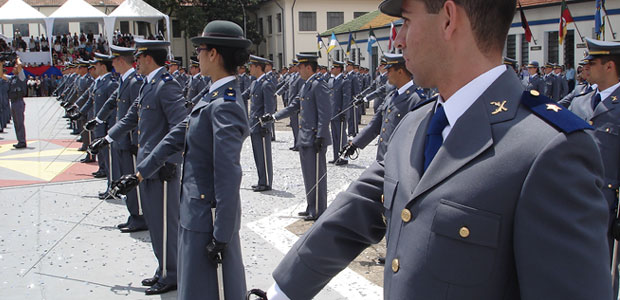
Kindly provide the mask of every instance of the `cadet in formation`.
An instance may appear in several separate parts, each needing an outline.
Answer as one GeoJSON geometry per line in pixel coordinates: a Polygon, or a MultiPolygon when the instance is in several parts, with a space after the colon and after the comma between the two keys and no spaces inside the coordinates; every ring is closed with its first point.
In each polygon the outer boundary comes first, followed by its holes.
{"type": "Polygon", "coordinates": [[[260,122],[259,118],[266,114],[273,114],[275,111],[275,86],[269,74],[265,73],[265,67],[271,63],[269,60],[256,56],[251,55],[249,61],[251,75],[257,78],[251,85],[249,89],[243,94],[243,98],[250,99],[250,114],[251,133],[250,135],[255,162],[258,175],[258,183],[252,186],[253,191],[257,192],[268,191],[272,189],[273,175],[272,150],[271,144],[273,127],[272,124],[264,124],[260,122]]]}
{"type": "Polygon", "coordinates": [[[204,29],[202,36],[192,38],[192,42],[199,45],[197,49],[202,75],[209,75],[214,81],[205,97],[195,106],[189,116],[170,131],[138,166],[138,173],[125,176],[116,184],[123,192],[137,185],[143,178],[155,173],[168,158],[183,151],[183,179],[181,193],[179,240],[179,299],[225,299],[240,300],[245,299],[246,286],[239,234],[241,219],[240,187],[242,174],[240,156],[243,143],[249,133],[247,115],[235,75],[237,67],[244,64],[248,59],[251,42],[243,37],[243,30],[237,25],[228,21],[211,21],[204,29]],[[222,268],[223,282],[216,274],[217,268],[222,268]]]}
{"type": "Polygon", "coordinates": [[[589,82],[589,75],[590,71],[589,68],[586,68],[589,62],[585,59],[581,61],[580,60],[579,65],[582,66],[582,70],[579,76],[579,82],[575,85],[574,89],[558,102],[565,107],[568,108],[572,102],[575,97],[582,96],[591,92],[592,92],[595,87],[596,89],[596,85],[591,85],[589,82]]]}
{"type": "MultiPolygon", "coordinates": [[[[344,151],[344,155],[348,157],[352,156],[358,148],[363,149],[379,135],[379,140],[376,157],[376,161],[383,161],[391,135],[405,115],[424,100],[426,100],[421,90],[414,83],[412,79],[412,74],[405,68],[405,61],[402,54],[395,54],[385,53],[386,63],[385,68],[387,71],[388,82],[397,88],[387,96],[387,99],[383,101],[377,112],[366,127],[349,143],[344,151]]],[[[364,101],[360,99],[357,101],[364,101]]]]}
{"type": "Polygon", "coordinates": [[[269,299],[311,299],[334,277],[367,247],[380,241],[387,234],[387,255],[383,289],[385,299],[497,300],[502,299],[612,299],[607,239],[609,206],[600,189],[603,168],[595,141],[584,129],[592,128],[586,122],[536,91],[525,92],[516,73],[502,64],[502,54],[507,34],[516,11],[516,0],[496,0],[490,6],[487,0],[450,1],[386,0],[380,4],[380,10],[387,15],[403,18],[404,23],[395,40],[396,47],[402,49],[407,68],[413,73],[416,83],[424,87],[437,87],[440,95],[406,115],[394,131],[383,162],[374,162],[346,191],[340,194],[313,226],[288,252],[273,273],[276,284],[269,291],[269,299]],[[439,60],[445,68],[436,68],[439,60]]]}
{"type": "Polygon", "coordinates": [[[531,61],[527,66],[528,71],[530,75],[526,86],[526,90],[529,91],[534,90],[544,94],[546,89],[545,83],[544,79],[540,76],[539,71],[539,63],[536,61],[531,61]]]}
{"type": "MultiPolygon", "coordinates": [[[[187,116],[187,111],[184,106],[185,100],[182,95],[182,87],[164,68],[170,42],[165,41],[141,40],[136,42],[138,70],[146,78],[139,94],[139,101],[133,103],[127,114],[110,129],[107,136],[96,140],[89,146],[90,152],[96,152],[109,144],[122,139],[133,129],[137,128],[138,140],[137,163],[142,162],[167,133],[187,116]]],[[[142,285],[151,287],[144,292],[148,295],[165,293],[177,288],[177,249],[179,221],[180,170],[181,152],[161,162],[162,167],[147,176],[140,182],[140,193],[143,200],[143,212],[145,216],[158,266],[153,277],[144,279],[142,285]]]]}
{"type": "Polygon", "coordinates": [[[348,109],[352,109],[351,102],[351,80],[344,80],[344,62],[337,61],[333,61],[331,73],[333,77],[328,81],[328,86],[331,90],[331,110],[332,114],[330,124],[333,152],[333,159],[328,162],[337,165],[344,165],[348,163],[347,159],[339,158],[339,154],[348,141],[346,131],[348,109]]]}
{"type": "MultiPolygon", "coordinates": [[[[138,97],[140,88],[144,82],[143,77],[139,75],[133,67],[135,49],[111,45],[110,48],[113,56],[112,60],[112,64],[116,72],[120,73],[119,85],[112,95],[111,95],[97,114],[96,118],[86,123],[85,128],[92,131],[99,124],[103,124],[105,120],[113,119],[115,123],[122,119],[127,113],[138,97]]],[[[114,143],[111,149],[112,153],[112,179],[117,180],[124,174],[135,172],[138,146],[138,141],[137,130],[133,129],[120,137],[114,143]]],[[[125,203],[129,212],[129,216],[126,222],[117,225],[121,232],[128,233],[142,231],[148,229],[143,213],[141,197],[139,190],[134,190],[126,194],[125,203]]]]}
{"type": "MultiPolygon", "coordinates": [[[[293,59],[292,63],[289,68],[289,75],[286,81],[288,81],[282,85],[282,87],[275,93],[282,96],[283,102],[285,106],[288,106],[294,99],[298,95],[300,90],[304,83],[299,74],[298,69],[298,63],[297,59],[293,59]]],[[[292,113],[289,118],[290,121],[289,126],[291,127],[293,135],[293,144],[288,150],[298,151],[297,145],[299,128],[299,113],[292,113]]]]}
{"type": "MultiPolygon", "coordinates": [[[[589,81],[597,85],[596,89],[585,95],[576,97],[570,105],[569,109],[591,125],[595,130],[589,131],[598,146],[604,167],[602,192],[607,202],[610,224],[608,235],[608,243],[610,255],[609,262],[613,262],[611,257],[619,255],[613,252],[614,241],[620,238],[620,225],[618,219],[618,190],[620,182],[620,171],[618,167],[620,163],[620,140],[618,136],[620,132],[620,79],[620,43],[600,41],[586,38],[586,43],[589,53],[587,57],[588,64],[583,68],[589,72],[589,81]]],[[[612,269],[616,269],[615,276],[613,283],[616,300],[618,296],[618,287],[617,266],[611,265],[612,269]]]]}
{"type": "Polygon", "coordinates": [[[326,150],[331,141],[329,129],[329,123],[331,116],[329,89],[322,76],[317,71],[318,65],[317,60],[319,56],[307,54],[297,54],[300,76],[305,82],[298,95],[287,107],[274,114],[267,114],[260,118],[262,123],[267,123],[284,118],[299,112],[300,126],[297,146],[299,150],[301,167],[306,194],[307,206],[305,210],[297,213],[308,221],[316,220],[323,212],[327,206],[326,150]]]}

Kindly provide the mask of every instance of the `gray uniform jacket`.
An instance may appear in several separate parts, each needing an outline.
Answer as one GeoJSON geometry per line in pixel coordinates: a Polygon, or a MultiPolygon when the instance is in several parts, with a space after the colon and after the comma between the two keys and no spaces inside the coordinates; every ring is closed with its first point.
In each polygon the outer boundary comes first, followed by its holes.
{"type": "Polygon", "coordinates": [[[545,94],[546,88],[544,79],[540,76],[540,75],[536,74],[529,77],[529,81],[526,87],[527,92],[528,91],[535,90],[541,93],[541,94],[545,94]]]}
{"type": "MultiPolygon", "coordinates": [[[[92,93],[86,102],[82,107],[80,111],[83,115],[89,114],[96,115],[103,107],[106,102],[110,97],[118,88],[118,82],[112,73],[107,73],[92,85],[92,93]]],[[[106,125],[100,123],[95,129],[95,137],[101,137],[105,135],[106,125]]],[[[108,127],[113,126],[116,121],[116,116],[111,116],[106,119],[101,119],[106,122],[108,127]]]]}
{"type": "Polygon", "coordinates": [[[549,98],[557,102],[561,99],[561,79],[557,76],[551,73],[547,75],[546,74],[543,78],[545,83],[545,92],[544,94],[549,98]]]}
{"type": "Polygon", "coordinates": [[[344,192],[339,194],[323,215],[289,251],[273,274],[278,285],[289,298],[299,300],[310,299],[369,245],[379,242],[388,230],[384,290],[385,299],[495,300],[500,299],[611,299],[611,284],[606,236],[608,215],[607,205],[600,190],[602,166],[593,138],[581,129],[588,126],[566,110],[546,110],[551,100],[526,94],[513,70],[506,70],[472,105],[457,121],[427,170],[423,172],[425,139],[435,102],[420,106],[404,118],[394,132],[383,163],[375,162],[344,192]],[[501,100],[506,110],[496,113],[498,106],[490,103],[501,100]]]}
{"type": "MultiPolygon", "coordinates": [[[[333,117],[349,106],[351,102],[351,82],[347,80],[344,80],[344,74],[337,78],[333,78],[331,82],[332,94],[331,109],[333,117]]],[[[342,118],[346,118],[346,113],[339,114],[342,118]]],[[[333,121],[338,121],[337,119],[333,121]]]]}
{"type": "Polygon", "coordinates": [[[190,79],[187,84],[187,88],[186,99],[191,100],[195,97],[206,87],[210,84],[210,79],[208,79],[204,76],[203,76],[199,73],[190,78],[190,79]]]}
{"type": "MultiPolygon", "coordinates": [[[[112,116],[116,123],[126,115],[132,105],[138,98],[140,89],[145,80],[134,70],[119,86],[117,90],[111,95],[97,114],[97,118],[101,120],[105,120],[112,116]]],[[[122,135],[122,137],[114,141],[115,147],[124,150],[129,150],[131,145],[137,145],[137,133],[135,130],[130,133],[122,135]]]]}
{"type": "Polygon", "coordinates": [[[386,81],[384,84],[379,87],[374,91],[367,95],[366,96],[367,101],[369,101],[374,100],[373,105],[374,112],[378,110],[380,106],[386,98],[388,94],[397,89],[396,88],[395,86],[386,81]]]}
{"type": "Polygon", "coordinates": [[[65,99],[68,99],[80,107],[86,102],[88,95],[87,91],[92,85],[94,78],[88,73],[84,74],[86,75],[76,78],[73,88],[68,92],[68,97],[65,99]],[[82,100],[78,98],[83,97],[82,100]]]}
{"type": "Polygon", "coordinates": [[[323,146],[331,145],[331,137],[329,127],[331,116],[329,90],[326,83],[320,75],[314,74],[304,83],[297,97],[294,98],[287,107],[277,112],[274,116],[275,119],[281,119],[289,116],[295,113],[299,112],[299,131],[297,145],[299,147],[312,147],[314,142],[315,137],[323,138],[323,146]]]}
{"type": "MultiPolygon", "coordinates": [[[[140,162],[147,157],[152,150],[170,130],[185,118],[187,114],[181,88],[177,81],[162,68],[153,78],[150,82],[145,82],[141,89],[140,96],[132,105],[124,118],[120,120],[109,130],[108,135],[114,140],[120,139],[131,130],[137,127],[138,131],[138,146],[137,161],[140,162]],[[140,134],[144,128],[148,128],[148,134],[140,134]],[[155,94],[159,97],[149,97],[150,94],[155,94]]],[[[180,155],[171,157],[169,162],[174,163],[180,163],[181,159],[180,155]]],[[[150,179],[158,178],[156,173],[153,177],[143,177],[150,179]]]]}
{"type": "Polygon", "coordinates": [[[398,95],[395,99],[393,96],[396,90],[388,95],[383,104],[375,114],[369,123],[352,141],[353,144],[363,149],[378,136],[380,136],[377,150],[376,161],[382,161],[387,150],[390,138],[396,127],[409,111],[419,104],[422,100],[416,92],[416,86],[413,85],[407,89],[405,93],[398,95]]]}
{"type": "Polygon", "coordinates": [[[556,76],[558,79],[560,86],[560,99],[561,99],[567,95],[569,93],[568,82],[565,76],[560,74],[561,75],[556,75],[556,76]]]}
{"type": "Polygon", "coordinates": [[[576,85],[574,89],[559,101],[558,103],[562,104],[563,106],[568,108],[573,100],[578,96],[582,96],[591,92],[592,92],[592,88],[590,84],[586,82],[584,83],[580,83],[576,85]]]}
{"type": "MultiPolygon", "coordinates": [[[[258,122],[258,118],[268,113],[275,113],[275,86],[268,76],[267,74],[261,78],[253,82],[250,89],[250,97],[251,101],[250,114],[250,123],[252,127],[258,122]]],[[[267,125],[263,126],[255,126],[251,133],[260,133],[261,127],[270,128],[270,126],[267,125]]]]}
{"type": "Polygon", "coordinates": [[[608,200],[611,213],[615,208],[617,198],[616,189],[618,189],[620,182],[620,95],[620,87],[612,92],[610,96],[600,102],[593,111],[592,106],[592,99],[596,91],[575,98],[572,102],[569,108],[570,110],[593,126],[594,130],[590,131],[600,151],[604,167],[603,192],[608,200]]]}

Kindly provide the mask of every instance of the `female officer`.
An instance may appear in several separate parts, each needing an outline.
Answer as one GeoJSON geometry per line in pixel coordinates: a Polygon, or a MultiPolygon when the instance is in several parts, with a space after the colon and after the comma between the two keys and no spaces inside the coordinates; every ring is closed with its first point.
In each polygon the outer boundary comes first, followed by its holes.
{"type": "Polygon", "coordinates": [[[243,103],[235,75],[237,67],[248,61],[250,41],[244,38],[242,29],[230,21],[211,21],[204,29],[202,36],[191,38],[194,44],[198,45],[197,51],[202,75],[211,76],[213,82],[207,94],[197,103],[188,117],[174,128],[168,134],[137,167],[138,173],[124,176],[113,184],[121,194],[136,186],[140,180],[154,174],[172,154],[184,151],[184,159],[180,206],[180,222],[178,250],[178,299],[218,299],[218,289],[223,283],[225,299],[245,299],[246,286],[239,237],[241,211],[239,191],[242,173],[240,155],[243,143],[249,132],[246,109],[243,103]],[[217,263],[221,258],[224,282],[219,282],[217,274],[217,263]],[[215,206],[214,217],[211,208],[215,206]]]}

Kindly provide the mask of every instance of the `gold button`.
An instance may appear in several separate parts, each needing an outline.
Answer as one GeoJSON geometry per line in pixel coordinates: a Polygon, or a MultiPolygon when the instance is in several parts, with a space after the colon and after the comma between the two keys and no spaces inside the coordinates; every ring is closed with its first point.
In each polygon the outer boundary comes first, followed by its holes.
{"type": "Polygon", "coordinates": [[[388,119],[387,120],[386,118],[385,123],[388,123],[388,119]]]}
{"type": "Polygon", "coordinates": [[[589,121],[587,122],[591,125],[593,125],[593,121],[589,121]]]}
{"type": "Polygon", "coordinates": [[[531,90],[530,93],[532,96],[538,97],[540,94],[537,90],[531,90]]]}
{"type": "Polygon", "coordinates": [[[380,138],[380,142],[383,142],[383,138],[380,138]]]}
{"type": "Polygon", "coordinates": [[[149,109],[150,107],[150,105],[146,105],[148,106],[145,108],[149,109]]]}
{"type": "Polygon", "coordinates": [[[610,128],[606,128],[605,132],[606,130],[606,132],[610,132],[610,128]]]}
{"type": "Polygon", "coordinates": [[[388,109],[388,113],[391,113],[391,109],[388,109]]]}
{"type": "Polygon", "coordinates": [[[392,270],[395,274],[399,269],[400,267],[399,260],[396,258],[392,260],[392,265],[391,263],[392,270]]]}
{"type": "Polygon", "coordinates": [[[138,136],[141,132],[139,129],[137,132],[138,136]]]}
{"type": "Polygon", "coordinates": [[[385,132],[386,130],[386,128],[383,128],[382,131],[385,132]]]}
{"type": "Polygon", "coordinates": [[[463,226],[464,227],[461,227],[459,231],[459,235],[463,238],[465,238],[469,237],[470,233],[470,231],[467,227],[463,226]]]}
{"type": "Polygon", "coordinates": [[[298,126],[301,130],[302,126],[301,125],[298,126]]]}
{"type": "Polygon", "coordinates": [[[403,209],[401,213],[401,217],[404,222],[407,223],[411,220],[412,216],[411,211],[407,209],[403,209]]]}
{"type": "Polygon", "coordinates": [[[611,183],[610,185],[609,183],[608,188],[612,189],[612,187],[613,187],[611,183]]]}
{"type": "Polygon", "coordinates": [[[381,203],[384,203],[384,196],[382,193],[381,198],[381,203]]]}
{"type": "Polygon", "coordinates": [[[139,142],[137,145],[138,149],[140,146],[139,142]]]}
{"type": "Polygon", "coordinates": [[[401,116],[401,114],[399,114],[396,116],[400,118],[401,116]]]}
{"type": "Polygon", "coordinates": [[[201,194],[200,197],[201,199],[205,199],[205,195],[203,194],[201,194]]]}

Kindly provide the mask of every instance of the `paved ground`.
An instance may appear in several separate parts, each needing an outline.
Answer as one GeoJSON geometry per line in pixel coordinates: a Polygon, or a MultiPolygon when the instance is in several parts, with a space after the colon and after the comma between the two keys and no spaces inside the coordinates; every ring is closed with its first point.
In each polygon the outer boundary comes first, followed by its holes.
{"type": "MultiPolygon", "coordinates": [[[[86,165],[75,162],[84,154],[75,150],[79,145],[72,143],[75,137],[68,134],[55,101],[44,98],[29,98],[27,102],[26,122],[29,150],[10,150],[15,138],[11,127],[1,136],[0,145],[0,288],[4,299],[176,299],[176,292],[160,296],[144,296],[140,280],[153,274],[156,265],[147,233],[121,234],[112,226],[125,220],[127,214],[123,203],[116,200],[102,201],[93,196],[105,188],[105,181],[92,179],[88,174],[96,169],[96,165],[86,165]]],[[[254,194],[249,187],[258,180],[248,139],[241,154],[244,173],[241,192],[243,215],[241,235],[248,288],[258,287],[266,289],[272,284],[271,273],[282,257],[308,225],[300,221],[295,214],[305,206],[303,183],[297,153],[287,150],[292,144],[291,130],[280,122],[277,126],[277,140],[274,144],[274,191],[254,194]]],[[[315,299],[380,299],[382,294],[380,285],[382,269],[374,266],[375,252],[371,249],[333,280],[315,299]]],[[[344,167],[328,166],[328,188],[330,200],[362,172],[374,159],[376,147],[370,146],[361,153],[359,159],[344,167]]]]}

